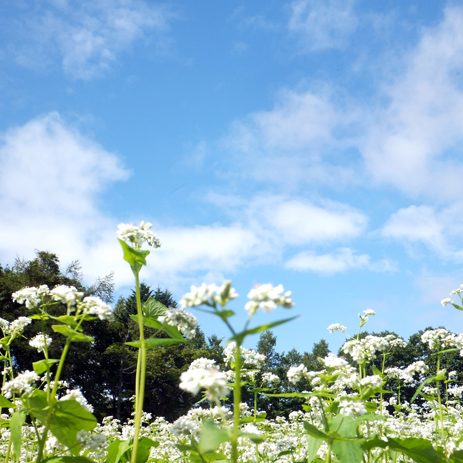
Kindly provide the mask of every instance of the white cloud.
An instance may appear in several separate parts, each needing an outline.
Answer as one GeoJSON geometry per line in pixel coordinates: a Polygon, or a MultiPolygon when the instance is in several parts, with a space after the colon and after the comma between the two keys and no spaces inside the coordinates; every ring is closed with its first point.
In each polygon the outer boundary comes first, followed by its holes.
{"type": "Polygon", "coordinates": [[[305,50],[310,51],[314,51],[332,48],[340,48],[346,46],[348,36],[355,31],[358,21],[353,12],[353,0],[326,0],[322,1],[312,0],[296,0],[291,5],[291,16],[288,25],[290,31],[299,35],[301,40],[301,47],[305,50]]]}
{"type": "MultiPolygon", "coordinates": [[[[10,129],[0,139],[0,260],[1,264],[12,263],[16,255],[29,259],[33,258],[35,250],[46,250],[57,254],[64,265],[78,258],[89,281],[114,270],[116,284],[120,287],[134,284],[129,265],[122,260],[122,252],[115,236],[118,220],[106,214],[96,206],[104,189],[113,182],[126,179],[129,173],[121,166],[118,158],[67,125],[56,112],[28,122],[23,126],[10,129]]],[[[153,228],[162,241],[162,248],[152,252],[142,276],[176,289],[179,281],[191,282],[193,278],[232,271],[262,253],[261,244],[252,230],[240,224],[181,227],[166,227],[155,223],[153,228]]],[[[142,217],[149,222],[151,217],[142,217]]],[[[139,217],[132,223],[138,223],[139,217]]]]}
{"type": "Polygon", "coordinates": [[[385,90],[385,96],[389,102],[386,108],[365,116],[372,121],[362,149],[367,167],[377,182],[391,184],[410,195],[424,195],[438,201],[460,197],[463,192],[463,166],[460,149],[463,138],[463,92],[459,76],[463,69],[463,8],[459,7],[446,8],[444,20],[436,27],[425,29],[417,46],[403,57],[404,70],[385,90]]]}
{"type": "Polygon", "coordinates": [[[258,230],[267,230],[274,240],[293,245],[311,243],[323,243],[332,241],[347,240],[357,237],[365,230],[367,223],[367,217],[359,211],[344,204],[331,201],[322,201],[317,205],[299,197],[295,198],[269,195],[254,198],[249,204],[246,212],[251,228],[258,230]]]}
{"type": "Polygon", "coordinates": [[[440,251],[447,251],[447,246],[443,234],[443,225],[439,220],[433,208],[426,206],[413,206],[401,209],[392,215],[381,230],[382,236],[398,239],[403,239],[415,242],[422,242],[434,249],[440,251]]]}
{"type": "Polygon", "coordinates": [[[137,40],[146,36],[149,31],[164,32],[167,27],[167,21],[171,16],[165,8],[155,4],[150,4],[140,0],[87,0],[78,2],[55,1],[46,3],[24,15],[19,23],[9,24],[12,29],[10,48],[15,54],[15,58],[20,64],[31,67],[40,67],[54,59],[57,53],[60,57],[64,72],[76,78],[87,80],[97,77],[106,71],[116,62],[120,53],[127,49],[137,40]],[[22,37],[22,42],[18,42],[18,37],[22,37]]]}
{"type": "Polygon", "coordinates": [[[285,267],[293,270],[302,271],[311,271],[324,274],[332,274],[342,272],[353,269],[364,269],[377,272],[396,271],[398,265],[387,260],[382,260],[375,262],[371,262],[371,257],[367,254],[356,254],[351,248],[339,248],[336,253],[331,253],[319,255],[312,251],[305,251],[298,254],[286,262],[285,267]]]}

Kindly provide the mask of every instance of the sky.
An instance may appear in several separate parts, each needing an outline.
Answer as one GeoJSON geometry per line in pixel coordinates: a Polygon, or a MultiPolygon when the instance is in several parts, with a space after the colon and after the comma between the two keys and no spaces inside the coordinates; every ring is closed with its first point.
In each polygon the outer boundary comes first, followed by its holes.
{"type": "MultiPolygon", "coordinates": [[[[323,337],[335,352],[347,336],[327,331],[328,324],[341,323],[351,336],[357,333],[360,312],[371,308],[378,313],[364,327],[370,331],[392,330],[405,338],[423,328],[443,326],[456,333],[463,332],[463,313],[439,302],[463,282],[463,7],[461,2],[424,1],[310,0],[200,0],[78,0],[6,0],[0,3],[0,264],[12,266],[16,258],[33,259],[37,249],[58,254],[63,269],[78,258],[87,284],[113,271],[117,296],[130,294],[134,279],[115,236],[118,223],[150,222],[163,247],[152,251],[140,278],[151,287],[169,288],[177,301],[194,285],[220,283],[230,278],[240,297],[231,304],[236,330],[244,325],[246,296],[254,285],[272,283],[292,292],[295,308],[256,315],[254,325],[294,316],[298,319],[274,329],[278,351],[308,351],[323,337]]],[[[227,329],[207,313],[195,312],[205,334],[228,339],[227,329]]],[[[245,347],[255,347],[257,336],[245,341],[245,347]]]]}

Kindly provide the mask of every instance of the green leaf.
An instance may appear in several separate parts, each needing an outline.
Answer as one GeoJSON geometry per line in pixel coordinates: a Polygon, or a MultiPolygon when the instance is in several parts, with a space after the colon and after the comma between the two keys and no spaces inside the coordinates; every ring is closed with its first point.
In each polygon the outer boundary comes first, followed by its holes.
{"type": "Polygon", "coordinates": [[[317,428],[311,424],[305,421],[303,424],[305,430],[307,434],[317,439],[321,439],[325,441],[329,441],[329,436],[322,431],[321,431],[317,428]]]}
{"type": "Polygon", "coordinates": [[[63,315],[58,317],[55,317],[50,315],[50,318],[57,320],[63,323],[64,324],[73,326],[77,326],[78,322],[76,321],[75,317],[67,315],[63,315]]]}
{"type": "Polygon", "coordinates": [[[341,441],[335,440],[332,447],[333,452],[338,458],[340,462],[358,463],[362,463],[363,459],[363,450],[360,441],[351,441],[353,442],[345,441],[341,441]]]}
{"type": "Polygon", "coordinates": [[[463,450],[456,450],[451,454],[449,459],[449,463],[463,463],[463,450]]]}
{"type": "Polygon", "coordinates": [[[144,317],[156,319],[160,316],[164,316],[166,314],[167,308],[165,305],[151,297],[149,297],[143,305],[142,310],[144,317]]]}
{"type": "Polygon", "coordinates": [[[106,463],[118,463],[121,461],[124,463],[128,461],[127,457],[122,458],[125,453],[132,447],[132,440],[126,440],[122,441],[117,439],[109,445],[107,449],[108,453],[106,459],[106,463]]]}
{"type": "Polygon", "coordinates": [[[54,331],[60,333],[67,337],[71,338],[72,341],[77,342],[91,342],[95,339],[94,338],[90,336],[88,336],[73,329],[65,325],[52,325],[53,332],[54,331]]]}
{"type": "Polygon", "coordinates": [[[159,443],[150,439],[146,437],[143,437],[139,440],[138,445],[136,463],[144,463],[148,460],[150,453],[150,448],[155,447],[159,446],[159,443]]]}
{"type": "Polygon", "coordinates": [[[376,437],[363,443],[362,448],[366,450],[379,447],[384,448],[388,447],[389,449],[403,454],[407,456],[417,463],[443,463],[446,461],[442,451],[438,451],[434,449],[431,442],[426,439],[420,438],[413,438],[395,439],[389,438],[387,442],[376,437]]]}
{"type": "MultiPolygon", "coordinates": [[[[80,450],[80,446],[78,445],[77,434],[80,430],[90,431],[96,426],[97,422],[96,418],[75,400],[64,400],[55,402],[50,423],[50,430],[60,443],[68,447],[71,453],[78,454],[80,450]]],[[[47,394],[43,391],[35,390],[31,396],[30,400],[31,408],[31,414],[37,418],[43,426],[47,423],[48,409],[47,394]]]]}
{"type": "Polygon", "coordinates": [[[452,302],[450,303],[457,309],[463,311],[463,307],[460,306],[452,302]]]}
{"type": "Polygon", "coordinates": [[[0,407],[3,408],[15,408],[15,405],[7,399],[4,396],[0,395],[0,407]]]}
{"type": "Polygon", "coordinates": [[[203,453],[215,452],[221,444],[225,442],[230,441],[230,437],[228,433],[225,429],[218,428],[212,421],[206,421],[203,423],[201,437],[199,444],[199,451],[203,453]]]}
{"type": "Polygon", "coordinates": [[[462,349],[456,348],[450,348],[438,352],[432,353],[431,356],[439,355],[440,354],[452,352],[459,351],[462,349]]]}
{"type": "Polygon", "coordinates": [[[311,435],[307,434],[308,449],[307,450],[308,463],[312,462],[317,456],[317,453],[323,441],[322,439],[316,438],[311,435]]]}
{"type": "MultiPolygon", "coordinates": [[[[143,326],[144,326],[160,330],[168,334],[171,338],[180,339],[185,339],[180,332],[177,327],[169,325],[165,323],[160,323],[157,319],[153,318],[149,318],[143,317],[143,326]]],[[[132,315],[129,317],[138,324],[138,315],[132,315]]]]}
{"type": "Polygon", "coordinates": [[[50,367],[54,364],[59,363],[59,359],[44,359],[39,361],[33,362],[33,368],[35,372],[39,375],[40,375],[46,371],[50,367]]]}
{"type": "Polygon", "coordinates": [[[42,320],[48,320],[49,318],[50,317],[46,314],[35,314],[31,315],[27,318],[42,320]]]}
{"type": "Polygon", "coordinates": [[[162,338],[149,338],[142,341],[140,340],[135,341],[131,342],[127,342],[126,345],[132,346],[137,348],[141,347],[143,343],[147,345],[147,348],[153,348],[162,346],[166,346],[178,344],[191,344],[192,341],[185,340],[182,336],[182,339],[162,338]]]}
{"type": "Polygon", "coordinates": [[[242,345],[243,340],[248,336],[254,334],[265,331],[276,326],[286,323],[293,320],[299,316],[295,316],[290,318],[270,323],[265,324],[242,332],[237,334],[228,340],[229,341],[233,340],[242,345]]]}
{"type": "Polygon", "coordinates": [[[54,456],[41,461],[41,463],[95,463],[94,460],[81,456],[54,456]]]}
{"type": "Polygon", "coordinates": [[[26,419],[27,411],[23,409],[14,413],[11,417],[10,422],[10,428],[14,450],[15,457],[19,461],[21,453],[22,431],[22,427],[24,424],[26,419]]]}
{"type": "Polygon", "coordinates": [[[137,250],[133,248],[123,241],[119,239],[118,240],[121,245],[123,249],[123,257],[130,265],[134,274],[137,275],[142,267],[142,266],[146,265],[146,258],[151,252],[147,250],[137,250]]]}
{"type": "Polygon", "coordinates": [[[412,404],[418,395],[423,395],[421,392],[425,385],[436,380],[436,377],[432,377],[428,378],[421,383],[415,392],[410,402],[412,404]]]}

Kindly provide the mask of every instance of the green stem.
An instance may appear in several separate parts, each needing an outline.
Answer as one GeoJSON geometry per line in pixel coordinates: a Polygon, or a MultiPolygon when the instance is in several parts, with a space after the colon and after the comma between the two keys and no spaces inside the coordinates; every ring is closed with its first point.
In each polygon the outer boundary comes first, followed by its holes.
{"type": "Polygon", "coordinates": [[[143,407],[145,386],[146,370],[146,345],[144,342],[143,316],[142,309],[140,291],[139,274],[134,272],[135,273],[136,287],[136,298],[138,318],[141,345],[139,351],[137,364],[136,385],[136,401],[135,424],[135,428],[132,453],[131,458],[131,463],[135,463],[137,458],[138,444],[140,432],[143,407]]]}
{"type": "Polygon", "coordinates": [[[39,449],[37,458],[36,462],[39,463],[43,458],[43,452],[47,438],[53,412],[54,404],[56,400],[56,395],[59,381],[64,364],[65,359],[67,355],[72,339],[71,337],[67,337],[65,346],[62,353],[58,367],[54,382],[54,386],[48,405],[49,406],[45,428],[42,438],[39,443],[39,449]]]}
{"type": "Polygon", "coordinates": [[[235,357],[234,359],[235,363],[235,372],[234,395],[234,423],[231,446],[232,444],[232,460],[234,463],[238,463],[238,443],[240,420],[241,389],[241,356],[240,343],[237,342],[235,357]]]}

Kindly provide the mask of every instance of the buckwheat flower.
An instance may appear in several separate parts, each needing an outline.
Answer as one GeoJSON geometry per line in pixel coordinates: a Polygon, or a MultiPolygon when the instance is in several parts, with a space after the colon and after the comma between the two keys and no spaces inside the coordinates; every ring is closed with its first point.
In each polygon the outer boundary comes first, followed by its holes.
{"type": "Polygon", "coordinates": [[[271,384],[275,385],[279,383],[280,383],[281,380],[280,377],[275,374],[267,372],[262,375],[262,383],[265,384],[271,384]]]}
{"type": "Polygon", "coordinates": [[[233,341],[227,345],[223,351],[224,356],[224,360],[226,364],[230,362],[234,357],[236,353],[236,343],[233,341]]]}
{"type": "Polygon", "coordinates": [[[246,353],[246,357],[244,361],[244,365],[249,365],[254,366],[257,368],[261,368],[266,360],[266,356],[262,354],[258,353],[251,349],[251,350],[247,351],[246,353]]]}
{"type": "Polygon", "coordinates": [[[287,376],[289,380],[292,384],[295,384],[303,378],[306,377],[307,372],[308,372],[306,367],[302,364],[301,364],[297,367],[290,367],[290,368],[287,373],[287,376]]]}
{"type": "Polygon", "coordinates": [[[186,311],[182,308],[168,308],[165,316],[158,316],[158,322],[165,323],[171,326],[176,326],[184,335],[188,340],[194,337],[196,333],[195,329],[198,324],[198,321],[194,315],[186,311]]]}
{"type": "Polygon", "coordinates": [[[42,297],[48,294],[49,290],[48,286],[42,284],[39,288],[35,287],[26,287],[12,294],[12,300],[21,304],[25,303],[26,307],[30,309],[35,307],[41,303],[42,297]]]}
{"type": "Polygon", "coordinates": [[[291,291],[284,292],[283,286],[281,285],[274,287],[270,284],[264,284],[255,287],[249,292],[248,297],[251,301],[245,304],[245,308],[248,313],[249,317],[253,316],[260,307],[265,313],[272,313],[278,306],[282,306],[285,308],[290,308],[294,306],[294,302],[291,298],[291,291]]]}
{"type": "Polygon", "coordinates": [[[380,388],[383,382],[382,378],[378,375],[374,375],[370,376],[366,376],[360,380],[360,385],[366,387],[368,387],[373,389],[380,388]]]}
{"type": "Polygon", "coordinates": [[[367,411],[364,404],[361,402],[355,402],[346,400],[342,400],[339,404],[340,409],[340,413],[346,416],[362,415],[366,413],[367,411]]]}
{"type": "Polygon", "coordinates": [[[52,289],[49,294],[53,300],[70,306],[74,305],[82,299],[83,293],[78,291],[74,286],[59,285],[52,289]]]}
{"type": "Polygon", "coordinates": [[[46,345],[47,349],[48,347],[52,341],[51,337],[40,332],[34,337],[29,341],[29,345],[32,347],[36,348],[39,353],[43,351],[44,351],[46,345]]]}
{"type": "Polygon", "coordinates": [[[90,315],[96,315],[101,320],[109,320],[113,318],[113,314],[110,306],[104,302],[98,297],[89,296],[84,298],[82,302],[79,305],[79,309],[82,309],[86,313],[90,315]]]}
{"type": "Polygon", "coordinates": [[[65,395],[58,400],[64,401],[67,400],[75,400],[84,408],[89,412],[92,413],[93,411],[93,406],[87,402],[86,398],[85,398],[80,390],[81,389],[77,389],[69,390],[68,388],[65,395]]]}
{"type": "Polygon", "coordinates": [[[329,353],[322,361],[326,368],[333,369],[338,369],[340,370],[349,367],[349,363],[345,360],[332,353],[329,353]]]}
{"type": "Polygon", "coordinates": [[[440,328],[439,329],[426,331],[421,337],[422,342],[428,345],[429,349],[434,350],[438,350],[442,348],[442,347],[447,348],[453,346],[455,337],[451,333],[444,329],[440,328]]]}
{"type": "Polygon", "coordinates": [[[193,307],[205,304],[214,307],[218,304],[223,306],[231,300],[235,299],[239,296],[231,285],[231,281],[227,280],[219,288],[217,285],[213,284],[208,285],[204,283],[201,286],[197,287],[193,285],[190,292],[184,295],[179,304],[184,307],[193,307]]]}
{"type": "Polygon", "coordinates": [[[33,371],[26,371],[16,376],[13,380],[6,382],[2,389],[3,396],[7,398],[11,398],[15,394],[21,395],[24,393],[29,393],[33,391],[32,383],[39,380],[39,376],[33,371]]]}
{"type": "Polygon", "coordinates": [[[148,230],[153,226],[149,223],[145,223],[143,220],[138,227],[131,224],[119,224],[118,227],[117,235],[119,239],[136,248],[136,249],[140,249],[145,242],[150,246],[156,248],[160,248],[161,244],[159,240],[155,234],[148,230]]]}
{"type": "Polygon", "coordinates": [[[452,303],[452,300],[450,298],[446,298],[442,300],[441,303],[444,307],[448,304],[452,303]]]}
{"type": "Polygon", "coordinates": [[[202,389],[206,389],[206,396],[208,400],[215,400],[228,395],[230,391],[227,385],[227,379],[225,374],[217,369],[193,369],[182,373],[180,377],[181,382],[179,386],[180,388],[189,392],[195,395],[202,389]]]}
{"type": "Polygon", "coordinates": [[[211,359],[203,358],[198,358],[191,363],[188,369],[190,370],[201,369],[205,369],[207,370],[212,369],[216,369],[219,367],[218,366],[215,360],[211,359]]]}
{"type": "Polygon", "coordinates": [[[340,323],[334,323],[336,324],[331,324],[327,329],[332,333],[336,331],[340,331],[344,333],[346,333],[345,332],[347,328],[345,326],[338,324],[340,323]]]}
{"type": "Polygon", "coordinates": [[[7,330],[7,333],[12,336],[17,336],[15,335],[21,334],[25,327],[31,323],[32,321],[30,318],[26,317],[17,317],[19,318],[15,320],[10,323],[7,330]]]}
{"type": "Polygon", "coordinates": [[[200,427],[198,423],[186,417],[182,416],[173,423],[170,430],[175,437],[179,437],[192,435],[196,434],[200,432],[200,427]]]}
{"type": "Polygon", "coordinates": [[[368,309],[363,311],[364,315],[368,316],[372,316],[376,315],[376,312],[371,309],[368,309]]]}
{"type": "Polygon", "coordinates": [[[10,323],[6,320],[2,318],[0,318],[0,327],[4,333],[6,333],[9,327],[10,323]]]}
{"type": "Polygon", "coordinates": [[[82,449],[85,449],[93,451],[100,450],[104,450],[106,447],[106,436],[101,434],[93,434],[84,430],[82,430],[77,433],[76,437],[82,449]]]}

